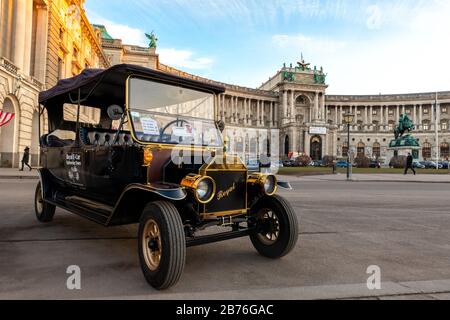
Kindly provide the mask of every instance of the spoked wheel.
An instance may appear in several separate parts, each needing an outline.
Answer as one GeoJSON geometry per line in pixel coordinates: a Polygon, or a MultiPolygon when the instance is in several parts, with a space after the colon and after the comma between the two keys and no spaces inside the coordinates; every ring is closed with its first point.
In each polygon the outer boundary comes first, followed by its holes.
{"type": "Polygon", "coordinates": [[[258,232],[250,236],[252,242],[257,251],[263,256],[274,259],[280,258],[290,253],[295,246],[298,240],[298,221],[295,212],[289,203],[283,198],[279,196],[261,198],[252,209],[252,213],[256,218],[256,225],[258,232]]]}
{"type": "Polygon", "coordinates": [[[43,195],[42,189],[41,182],[39,182],[36,188],[35,197],[35,213],[38,220],[39,221],[44,223],[51,222],[53,219],[55,213],[56,207],[53,205],[47,203],[43,200],[42,193],[43,195]]]}
{"type": "Polygon", "coordinates": [[[158,202],[150,203],[144,210],[140,223],[139,229],[138,246],[140,262],[144,276],[150,285],[159,290],[166,289],[176,284],[179,280],[184,270],[186,253],[186,243],[183,225],[178,211],[174,205],[168,202],[158,202]]]}

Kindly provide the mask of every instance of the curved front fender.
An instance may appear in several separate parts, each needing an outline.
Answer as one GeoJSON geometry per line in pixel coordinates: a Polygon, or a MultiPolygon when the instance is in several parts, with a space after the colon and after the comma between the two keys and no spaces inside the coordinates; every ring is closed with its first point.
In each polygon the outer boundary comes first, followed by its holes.
{"type": "Polygon", "coordinates": [[[132,184],[127,186],[120,197],[111,215],[107,222],[108,226],[117,225],[121,225],[135,223],[139,222],[141,214],[145,206],[150,202],[161,200],[177,202],[186,199],[187,193],[185,189],[176,185],[166,184],[132,184]]]}

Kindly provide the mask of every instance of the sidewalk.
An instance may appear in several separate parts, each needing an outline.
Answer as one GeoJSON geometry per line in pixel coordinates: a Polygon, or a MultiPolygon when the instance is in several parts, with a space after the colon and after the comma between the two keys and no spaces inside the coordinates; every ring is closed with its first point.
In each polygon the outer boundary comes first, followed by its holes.
{"type": "MultiPolygon", "coordinates": [[[[407,175],[397,174],[355,174],[351,177],[353,182],[385,182],[408,183],[450,183],[450,175],[441,174],[443,175],[423,174],[417,175],[415,176],[411,174],[407,175]]],[[[307,181],[311,182],[330,181],[346,181],[346,174],[337,174],[335,175],[305,176],[306,177],[283,176],[279,176],[279,180],[294,182],[303,182],[307,181]]]]}
{"type": "Polygon", "coordinates": [[[32,169],[34,170],[30,172],[28,168],[27,168],[23,171],[19,171],[19,169],[17,168],[0,168],[0,179],[39,179],[37,169],[32,169]]]}

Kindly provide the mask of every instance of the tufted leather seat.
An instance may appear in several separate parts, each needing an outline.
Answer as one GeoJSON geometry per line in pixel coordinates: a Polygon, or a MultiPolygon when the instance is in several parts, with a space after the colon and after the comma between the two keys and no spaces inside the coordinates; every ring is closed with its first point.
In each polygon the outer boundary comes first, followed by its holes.
{"type": "Polygon", "coordinates": [[[110,146],[115,145],[128,146],[133,145],[133,141],[129,132],[120,132],[117,141],[113,141],[116,136],[117,131],[101,129],[81,128],[80,131],[80,138],[83,144],[87,145],[104,146],[110,146]]]}

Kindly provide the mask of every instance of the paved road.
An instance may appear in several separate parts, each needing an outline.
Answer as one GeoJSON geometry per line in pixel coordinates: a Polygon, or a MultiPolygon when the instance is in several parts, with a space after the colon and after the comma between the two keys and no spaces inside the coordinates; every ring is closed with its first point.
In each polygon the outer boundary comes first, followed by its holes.
{"type": "Polygon", "coordinates": [[[107,229],[60,210],[56,214],[54,222],[44,225],[35,221],[32,207],[35,181],[0,180],[0,299],[22,298],[98,298],[183,299],[202,298],[225,299],[241,298],[248,299],[295,299],[379,297],[389,299],[417,298],[424,299],[450,299],[450,233],[449,190],[447,184],[369,183],[351,183],[332,181],[294,182],[295,192],[282,192],[293,204],[301,222],[300,240],[292,255],[278,261],[271,261],[257,255],[248,238],[188,249],[186,270],[178,286],[162,293],[147,286],[140,271],[136,249],[136,226],[130,226],[107,229]],[[70,265],[80,265],[82,272],[82,291],[70,291],[66,289],[66,268],[70,265]],[[367,275],[366,270],[369,265],[379,265],[382,273],[382,291],[369,291],[366,287],[367,275]]]}

